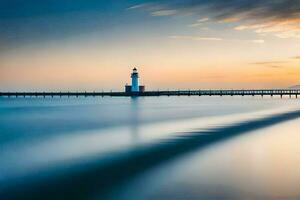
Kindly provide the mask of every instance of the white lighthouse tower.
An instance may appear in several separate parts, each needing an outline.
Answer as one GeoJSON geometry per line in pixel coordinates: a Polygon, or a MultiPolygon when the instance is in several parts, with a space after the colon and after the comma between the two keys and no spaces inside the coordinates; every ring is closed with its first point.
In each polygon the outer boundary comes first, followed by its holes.
{"type": "Polygon", "coordinates": [[[139,92],[139,86],[138,77],[139,79],[138,73],[136,68],[134,68],[131,74],[131,78],[132,82],[131,92],[139,92]]]}

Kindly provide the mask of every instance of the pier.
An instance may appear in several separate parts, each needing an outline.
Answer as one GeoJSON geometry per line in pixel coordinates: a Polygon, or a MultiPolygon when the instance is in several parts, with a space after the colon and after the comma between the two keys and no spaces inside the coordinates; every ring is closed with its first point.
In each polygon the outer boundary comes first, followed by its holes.
{"type": "Polygon", "coordinates": [[[260,97],[269,96],[271,97],[276,96],[281,97],[287,96],[291,98],[293,97],[297,98],[300,94],[300,89],[275,89],[271,90],[264,89],[260,90],[179,90],[153,91],[131,92],[88,92],[0,92],[0,97],[9,97],[7,98],[14,97],[49,97],[103,97],[107,96],[114,97],[135,97],[142,96],[140,97],[169,96],[262,96],[260,97]]]}
{"type": "Polygon", "coordinates": [[[272,97],[274,96],[278,96],[282,98],[285,96],[298,98],[300,94],[300,89],[237,89],[239,90],[234,89],[228,90],[230,89],[210,89],[188,90],[165,90],[149,91],[145,90],[145,85],[139,85],[139,74],[136,67],[133,67],[131,75],[131,85],[126,84],[124,90],[125,91],[113,92],[114,91],[107,92],[101,91],[103,92],[92,91],[94,92],[69,92],[71,91],[66,92],[60,91],[62,92],[0,92],[0,97],[17,97],[15,98],[22,97],[53,97],[103,97],[107,96],[114,97],[144,97],[167,96],[262,96],[260,97],[268,96],[272,97]]]}

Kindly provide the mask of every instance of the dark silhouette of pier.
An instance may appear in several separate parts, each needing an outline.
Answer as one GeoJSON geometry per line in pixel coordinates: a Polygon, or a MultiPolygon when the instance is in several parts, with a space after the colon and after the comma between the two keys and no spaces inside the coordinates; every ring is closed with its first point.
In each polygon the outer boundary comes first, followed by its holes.
{"type": "Polygon", "coordinates": [[[126,97],[141,96],[145,97],[150,96],[263,96],[277,96],[281,97],[286,96],[298,98],[300,94],[300,89],[270,89],[272,90],[265,89],[260,90],[177,90],[155,91],[133,92],[74,92],[0,92],[0,97],[60,97],[102,97],[106,96],[117,97],[126,97]]]}

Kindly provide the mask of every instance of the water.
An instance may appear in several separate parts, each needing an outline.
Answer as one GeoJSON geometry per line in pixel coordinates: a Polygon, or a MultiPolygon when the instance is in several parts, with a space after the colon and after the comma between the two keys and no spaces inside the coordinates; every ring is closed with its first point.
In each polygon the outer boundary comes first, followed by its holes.
{"type": "Polygon", "coordinates": [[[21,199],[25,197],[40,199],[184,199],[239,199],[244,198],[257,199],[300,198],[297,188],[300,182],[300,162],[299,158],[300,148],[299,132],[300,102],[296,99],[259,98],[255,97],[158,97],[136,98],[106,98],[4,98],[0,99],[0,195],[8,199],[21,199]]]}

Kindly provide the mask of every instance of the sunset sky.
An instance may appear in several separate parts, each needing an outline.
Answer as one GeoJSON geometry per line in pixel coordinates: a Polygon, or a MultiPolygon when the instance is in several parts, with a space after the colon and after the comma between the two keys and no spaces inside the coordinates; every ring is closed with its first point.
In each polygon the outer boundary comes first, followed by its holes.
{"type": "Polygon", "coordinates": [[[300,0],[294,0],[108,0],[1,0],[0,5],[0,91],[67,90],[73,91],[80,90],[122,90],[126,82],[130,82],[130,73],[133,66],[137,67],[140,73],[141,81],[149,89],[183,89],[256,88],[282,88],[300,84],[300,0]]]}

